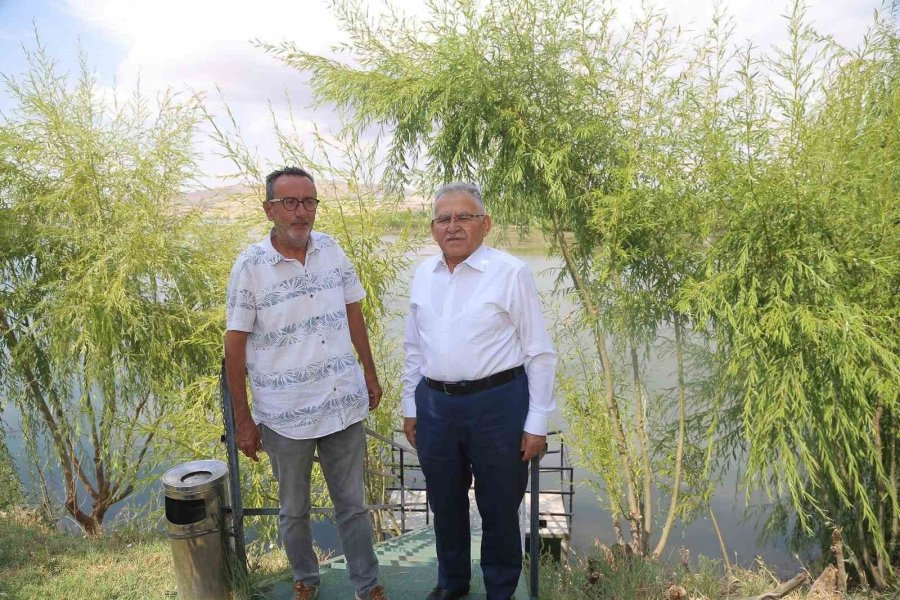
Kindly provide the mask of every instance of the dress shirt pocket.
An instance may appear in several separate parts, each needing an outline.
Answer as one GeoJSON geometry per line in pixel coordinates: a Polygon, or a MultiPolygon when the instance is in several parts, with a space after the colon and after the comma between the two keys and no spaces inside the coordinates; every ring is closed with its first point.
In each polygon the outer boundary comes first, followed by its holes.
{"type": "Polygon", "coordinates": [[[414,304],[411,308],[413,314],[416,327],[420,332],[426,333],[431,332],[439,328],[439,318],[430,307],[422,304],[414,304]]]}
{"type": "Polygon", "coordinates": [[[470,340],[476,342],[494,339],[497,334],[510,326],[511,322],[508,313],[501,307],[492,303],[481,304],[476,310],[471,310],[463,317],[465,321],[461,328],[469,333],[470,340]]]}

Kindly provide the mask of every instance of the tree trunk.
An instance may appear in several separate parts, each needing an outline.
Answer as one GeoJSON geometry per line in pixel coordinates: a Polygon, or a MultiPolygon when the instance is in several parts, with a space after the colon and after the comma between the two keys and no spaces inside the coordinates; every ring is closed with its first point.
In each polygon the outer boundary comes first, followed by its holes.
{"type": "Polygon", "coordinates": [[[640,551],[641,555],[646,556],[652,532],[652,474],[651,470],[649,437],[647,432],[645,415],[644,388],[641,382],[637,352],[633,344],[630,348],[633,377],[633,381],[635,401],[635,418],[642,470],[641,476],[643,485],[642,544],[640,551]]]}
{"type": "Polygon", "coordinates": [[[683,341],[683,333],[680,318],[676,312],[674,321],[675,327],[679,404],[678,421],[678,435],[675,458],[674,475],[669,507],[666,519],[661,532],[660,538],[652,554],[654,559],[659,557],[663,551],[674,523],[677,512],[680,491],[685,435],[686,407],[684,372],[683,341]]]}
{"type": "MultiPolygon", "coordinates": [[[[102,531],[102,522],[112,502],[112,489],[107,474],[93,419],[91,421],[95,455],[93,462],[97,487],[93,486],[82,468],[78,456],[78,451],[65,425],[65,416],[59,400],[50,386],[41,387],[43,378],[29,366],[24,366],[24,374],[25,384],[32,401],[49,433],[60,466],[65,492],[64,508],[89,536],[98,536],[102,531]],[[81,509],[78,497],[77,481],[81,481],[92,502],[90,515],[81,509]]],[[[0,307],[0,327],[4,332],[8,349],[13,353],[20,342],[6,320],[5,312],[0,307]]],[[[38,355],[33,364],[48,364],[38,349],[34,349],[38,355]]],[[[130,485],[117,501],[131,493],[130,485]]]]}
{"type": "Polygon", "coordinates": [[[892,516],[890,529],[891,533],[891,538],[894,543],[900,544],[900,510],[895,503],[898,498],[898,476],[897,471],[898,459],[896,451],[897,445],[897,439],[900,434],[900,429],[896,426],[896,417],[891,419],[891,426],[889,430],[890,448],[890,469],[889,482],[891,493],[891,512],[892,516]]]}
{"type": "Polygon", "coordinates": [[[592,332],[604,372],[605,394],[608,415],[612,424],[616,440],[618,454],[622,469],[629,512],[628,519],[631,524],[633,549],[639,552],[642,544],[641,539],[640,508],[636,498],[632,462],[615,394],[613,365],[608,353],[604,333],[599,325],[600,317],[599,312],[591,297],[588,289],[581,277],[575,260],[556,215],[552,214],[554,232],[568,272],[582,305],[593,321],[592,332]]]}
{"type": "Polygon", "coordinates": [[[860,570],[863,574],[862,577],[867,581],[866,572],[872,576],[874,588],[881,591],[885,586],[885,582],[877,568],[877,564],[872,560],[869,548],[869,541],[864,531],[863,520],[860,516],[856,521],[857,527],[857,532],[862,555],[861,560],[860,570]]]}
{"type": "MultiPolygon", "coordinates": [[[[873,419],[874,438],[876,447],[876,457],[879,467],[883,468],[884,464],[884,457],[882,439],[882,427],[883,405],[878,399],[873,419]]],[[[875,478],[875,485],[876,491],[875,502],[877,503],[878,519],[878,528],[884,528],[886,524],[885,521],[884,506],[887,494],[884,488],[884,483],[878,472],[881,469],[876,469],[875,478]]],[[[880,578],[887,582],[887,575],[884,562],[884,552],[879,552],[876,544],[876,552],[875,569],[877,570],[876,583],[880,578]]]]}

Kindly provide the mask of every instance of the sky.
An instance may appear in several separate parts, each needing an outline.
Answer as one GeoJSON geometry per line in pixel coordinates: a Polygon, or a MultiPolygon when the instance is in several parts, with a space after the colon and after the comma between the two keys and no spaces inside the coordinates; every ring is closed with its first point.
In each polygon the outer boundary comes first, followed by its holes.
{"type": "MultiPolygon", "coordinates": [[[[336,116],[326,108],[311,110],[312,95],[304,75],[289,68],[251,44],[254,39],[275,43],[290,40],[306,51],[327,54],[343,37],[327,0],[0,0],[0,74],[16,76],[27,68],[23,48],[35,48],[35,29],[62,72],[77,73],[79,45],[83,50],[102,87],[132,91],[139,77],[142,89],[150,93],[169,88],[203,93],[213,113],[221,113],[218,89],[235,114],[244,136],[264,161],[276,158],[269,106],[280,120],[287,116],[287,93],[302,130],[309,131],[314,125],[327,134],[340,128],[336,116]]],[[[736,19],[736,40],[750,40],[763,51],[785,40],[786,32],[784,14],[788,9],[788,0],[720,0],[721,5],[736,19]]],[[[858,45],[883,0],[809,0],[809,15],[814,26],[846,46],[858,45]]],[[[699,32],[709,23],[715,4],[713,0],[656,0],[655,5],[666,11],[674,22],[699,32]]],[[[212,142],[204,137],[200,143],[205,181],[212,181],[233,169],[214,154],[212,142]]],[[[428,14],[423,0],[393,0],[393,4],[412,16],[428,14]]],[[[614,4],[623,22],[640,8],[640,0],[618,0],[614,4]]],[[[0,91],[0,112],[8,114],[14,105],[4,86],[0,91]]],[[[383,1],[367,3],[372,14],[384,9],[383,1]]]]}

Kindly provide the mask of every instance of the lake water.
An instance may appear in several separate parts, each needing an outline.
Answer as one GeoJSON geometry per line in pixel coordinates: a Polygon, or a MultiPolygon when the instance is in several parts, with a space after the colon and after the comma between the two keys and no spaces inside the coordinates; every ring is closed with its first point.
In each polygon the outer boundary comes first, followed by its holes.
{"type": "MultiPolygon", "coordinates": [[[[758,555],[780,576],[791,576],[801,568],[800,562],[790,554],[784,539],[771,540],[766,544],[759,543],[755,521],[745,516],[749,509],[763,509],[765,500],[760,495],[747,496],[739,491],[736,472],[730,472],[725,478],[711,502],[732,560],[742,565],[750,565],[758,555]]],[[[608,511],[602,508],[596,488],[590,484],[598,481],[595,476],[576,466],[572,547],[577,554],[588,552],[596,540],[611,546],[615,539],[608,511]]],[[[676,526],[669,539],[665,556],[677,559],[679,546],[689,548],[693,561],[700,555],[721,559],[721,551],[708,516],[703,516],[686,527],[676,526]]],[[[518,256],[528,264],[542,293],[552,290],[561,264],[554,258],[547,257],[544,245],[538,237],[527,240],[505,240],[495,244],[518,256]]],[[[34,474],[27,464],[19,414],[8,407],[1,417],[7,429],[7,440],[15,465],[27,488],[36,489],[31,480],[34,474]]],[[[646,384],[651,391],[661,391],[673,385],[674,360],[657,351],[648,369],[646,384]]],[[[158,480],[123,506],[112,508],[106,522],[127,518],[135,512],[135,507],[159,501],[160,490],[158,480]]],[[[333,526],[329,521],[314,524],[314,533],[318,546],[340,553],[340,544],[333,526]]],[[[401,313],[406,301],[405,292],[412,268],[405,275],[390,303],[401,313]]],[[[46,468],[41,469],[50,490],[61,490],[61,483],[51,460],[46,468]]],[[[571,305],[558,298],[548,298],[545,304],[545,314],[571,311],[571,305]]],[[[390,336],[402,336],[402,318],[398,317],[387,325],[390,336]]],[[[566,433],[568,429],[560,409],[554,417],[552,427],[566,433]]],[[[427,245],[418,252],[414,263],[439,251],[435,245],[427,245]]],[[[658,497],[654,509],[658,519],[668,507],[668,497],[658,497]]],[[[548,465],[558,457],[547,457],[548,465]]],[[[42,452],[41,456],[50,456],[50,452],[42,452]]]]}

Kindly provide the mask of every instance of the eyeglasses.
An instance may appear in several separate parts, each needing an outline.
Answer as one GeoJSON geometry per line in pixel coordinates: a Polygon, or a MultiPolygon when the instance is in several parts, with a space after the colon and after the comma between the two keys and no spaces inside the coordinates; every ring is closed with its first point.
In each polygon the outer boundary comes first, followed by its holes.
{"type": "Polygon", "coordinates": [[[301,199],[294,197],[286,197],[282,198],[277,198],[267,201],[274,204],[280,202],[287,211],[295,211],[301,203],[306,211],[311,212],[315,211],[319,203],[319,200],[315,198],[305,198],[301,199]]]}
{"type": "Polygon", "coordinates": [[[440,215],[432,220],[431,222],[433,226],[444,228],[449,226],[451,222],[455,222],[461,225],[466,225],[475,221],[475,219],[486,216],[485,214],[480,214],[460,213],[454,216],[446,215],[440,215]]]}

